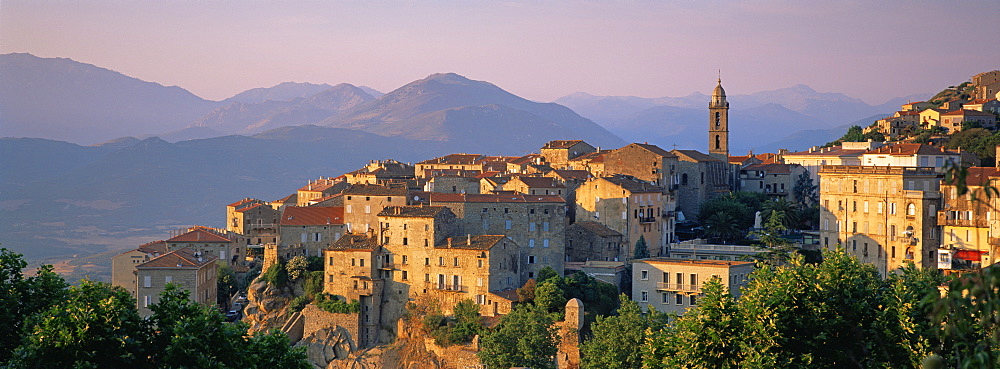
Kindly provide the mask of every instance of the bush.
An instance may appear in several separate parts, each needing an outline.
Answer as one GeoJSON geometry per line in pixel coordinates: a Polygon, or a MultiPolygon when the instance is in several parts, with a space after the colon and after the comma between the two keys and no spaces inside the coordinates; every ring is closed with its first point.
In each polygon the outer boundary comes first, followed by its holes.
{"type": "Polygon", "coordinates": [[[341,299],[337,296],[322,293],[317,296],[315,303],[321,310],[332,313],[360,313],[360,304],[357,300],[353,300],[349,303],[341,299]]]}
{"type": "Polygon", "coordinates": [[[291,280],[297,280],[302,277],[305,276],[309,262],[307,261],[306,257],[302,256],[296,256],[289,260],[286,266],[287,272],[291,280]]]}
{"type": "Polygon", "coordinates": [[[279,287],[287,285],[288,280],[288,275],[286,269],[279,259],[279,262],[269,267],[267,271],[263,274],[261,278],[266,281],[273,286],[279,287]]]}
{"type": "Polygon", "coordinates": [[[311,299],[309,300],[315,299],[317,295],[323,291],[324,273],[323,271],[312,271],[307,274],[306,279],[304,286],[305,294],[311,299]]]}
{"type": "Polygon", "coordinates": [[[295,313],[293,312],[298,312],[302,310],[310,301],[309,297],[303,296],[297,296],[290,302],[289,307],[289,311],[295,313]]]}
{"type": "Polygon", "coordinates": [[[310,256],[306,258],[307,260],[307,271],[324,271],[323,259],[318,256],[310,256]]]}

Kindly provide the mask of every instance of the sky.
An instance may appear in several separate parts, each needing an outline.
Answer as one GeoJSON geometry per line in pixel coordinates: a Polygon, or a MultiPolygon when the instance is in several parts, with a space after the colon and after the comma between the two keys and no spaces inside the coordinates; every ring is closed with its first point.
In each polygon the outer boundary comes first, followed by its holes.
{"type": "Polygon", "coordinates": [[[551,101],[574,92],[649,97],[684,96],[694,92],[710,93],[720,72],[728,94],[744,94],[805,84],[821,92],[840,92],[876,105],[895,97],[934,92],[969,79],[974,74],[1000,68],[1000,1],[767,1],[610,1],[256,1],[3,0],[0,4],[0,53],[25,52],[42,57],[63,57],[107,68],[147,81],[180,86],[204,98],[218,101],[250,88],[269,87],[285,81],[364,85],[386,92],[433,73],[454,72],[476,80],[489,81],[517,95],[537,101],[551,101]]]}

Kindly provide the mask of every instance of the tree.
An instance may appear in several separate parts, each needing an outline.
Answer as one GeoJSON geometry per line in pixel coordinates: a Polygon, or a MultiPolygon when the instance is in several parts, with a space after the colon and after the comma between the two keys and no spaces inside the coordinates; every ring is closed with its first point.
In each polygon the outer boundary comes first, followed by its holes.
{"type": "Polygon", "coordinates": [[[494,328],[486,332],[482,337],[480,345],[480,350],[477,354],[482,363],[491,368],[506,368],[518,366],[522,366],[540,369],[553,368],[553,358],[557,352],[558,334],[549,315],[542,308],[529,304],[517,305],[512,312],[502,317],[500,323],[494,328]]]}
{"type": "Polygon", "coordinates": [[[480,334],[484,329],[479,312],[481,307],[470,299],[463,299],[457,303],[454,309],[454,316],[455,322],[449,333],[449,340],[454,343],[467,343],[471,341],[474,336],[480,334]]]}
{"type": "Polygon", "coordinates": [[[156,349],[152,354],[155,362],[162,368],[182,368],[187,367],[210,368],[237,367],[243,363],[245,345],[242,337],[246,334],[246,326],[242,324],[227,324],[221,313],[213,307],[196,303],[190,300],[190,293],[170,282],[161,294],[158,303],[149,307],[153,312],[148,321],[156,327],[156,333],[153,338],[156,349]]]}
{"type": "Polygon", "coordinates": [[[796,204],[783,198],[769,200],[763,203],[762,206],[761,216],[765,219],[769,219],[774,213],[780,213],[778,219],[786,231],[795,228],[799,222],[799,212],[796,204]]]}
{"type": "Polygon", "coordinates": [[[520,302],[529,303],[534,301],[535,297],[535,291],[537,287],[537,283],[534,279],[530,279],[521,287],[516,289],[517,294],[520,302]]]}
{"type": "Polygon", "coordinates": [[[698,303],[698,307],[690,310],[683,316],[677,319],[673,327],[666,327],[660,330],[652,330],[646,338],[644,368],[675,368],[679,367],[692,368],[738,368],[744,355],[742,351],[743,323],[732,295],[725,288],[716,276],[705,284],[703,289],[704,295],[698,303]]]}
{"type": "Polygon", "coordinates": [[[646,241],[641,234],[639,240],[635,243],[634,254],[633,259],[642,259],[650,257],[650,253],[648,249],[646,241]]]}
{"type": "Polygon", "coordinates": [[[1000,269],[991,267],[953,279],[949,284],[947,295],[935,302],[932,316],[934,324],[940,327],[937,338],[941,341],[940,352],[945,361],[958,368],[975,368],[1000,367],[1000,269]]]}
{"type": "Polygon", "coordinates": [[[11,368],[98,368],[153,367],[148,359],[150,352],[150,327],[138,314],[134,301],[126,290],[103,283],[84,280],[79,285],[70,288],[67,300],[29,318],[26,324],[26,336],[19,347],[13,352],[13,359],[8,363],[11,368]]]}
{"type": "Polygon", "coordinates": [[[793,187],[793,195],[801,207],[807,207],[818,204],[819,200],[818,189],[819,191],[819,186],[815,184],[808,172],[803,172],[797,177],[796,182],[793,187]]]}
{"type": "Polygon", "coordinates": [[[224,306],[228,306],[230,299],[238,290],[236,275],[230,266],[226,265],[222,265],[218,267],[217,278],[217,303],[224,306]]]}
{"type": "Polygon", "coordinates": [[[9,358],[14,349],[20,343],[22,330],[25,319],[36,313],[47,309],[52,305],[63,300],[66,296],[66,290],[68,286],[62,278],[54,272],[50,265],[41,265],[33,277],[25,277],[21,272],[27,265],[21,254],[15,253],[4,248],[0,248],[0,311],[0,364],[9,358]]]}
{"type": "Polygon", "coordinates": [[[554,270],[551,266],[546,266],[539,270],[537,280],[538,285],[546,281],[551,278],[555,278],[559,277],[559,273],[554,270]]]}
{"type": "Polygon", "coordinates": [[[636,343],[642,342],[647,328],[654,327],[658,329],[666,323],[663,315],[652,309],[648,315],[643,314],[638,304],[622,293],[619,297],[620,305],[616,315],[610,316],[598,316],[591,326],[592,335],[580,345],[580,351],[582,355],[582,367],[590,369],[605,368],[639,368],[642,364],[642,345],[636,343]]]}
{"type": "Polygon", "coordinates": [[[725,212],[718,212],[710,216],[703,222],[705,229],[705,234],[708,238],[720,240],[724,242],[731,241],[740,238],[746,231],[738,226],[733,216],[725,212]]]}
{"type": "Polygon", "coordinates": [[[562,287],[561,279],[560,277],[551,278],[540,284],[535,290],[535,305],[540,307],[549,312],[558,312],[563,310],[568,299],[562,287]]]}
{"type": "Polygon", "coordinates": [[[782,219],[787,219],[783,211],[771,210],[762,230],[751,233],[758,237],[761,245],[768,249],[754,256],[756,259],[771,265],[783,265],[787,263],[795,249],[794,245],[780,236],[787,229],[782,219]]]}
{"type": "Polygon", "coordinates": [[[940,347],[940,342],[936,336],[941,326],[928,317],[932,316],[934,305],[940,293],[938,288],[946,282],[945,277],[935,269],[917,269],[912,262],[902,268],[902,274],[889,274],[886,281],[890,290],[887,295],[883,329],[889,337],[886,341],[898,343],[898,349],[889,353],[888,361],[900,363],[907,362],[913,367],[920,367],[923,360],[934,352],[935,348],[940,347]]]}
{"type": "Polygon", "coordinates": [[[288,277],[293,281],[297,280],[307,274],[309,265],[309,260],[305,257],[300,255],[292,258],[286,263],[285,268],[286,268],[288,277]]]}

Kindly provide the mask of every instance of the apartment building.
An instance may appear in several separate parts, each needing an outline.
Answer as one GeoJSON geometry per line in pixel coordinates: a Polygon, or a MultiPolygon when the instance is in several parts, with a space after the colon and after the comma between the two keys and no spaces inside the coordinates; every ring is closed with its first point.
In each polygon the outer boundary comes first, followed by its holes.
{"type": "Polygon", "coordinates": [[[141,316],[147,317],[153,314],[149,306],[159,302],[160,295],[169,283],[175,284],[180,288],[190,292],[190,299],[195,302],[211,306],[215,306],[217,302],[217,258],[189,248],[182,248],[154,258],[135,267],[136,271],[135,275],[137,307],[141,316]]]}
{"type": "Polygon", "coordinates": [[[577,222],[589,221],[598,222],[623,235],[625,244],[619,255],[623,261],[632,259],[634,245],[642,236],[645,240],[651,255],[663,255],[666,251],[666,246],[673,238],[674,225],[672,217],[674,203],[672,198],[664,193],[664,188],[628,175],[615,175],[613,176],[592,178],[577,188],[575,212],[577,222]]]}
{"type": "Polygon", "coordinates": [[[703,296],[702,290],[705,284],[713,278],[719,278],[720,283],[735,297],[740,297],[740,288],[747,284],[749,275],[754,271],[754,263],[743,261],[674,259],[672,258],[656,257],[652,258],[634,260],[632,264],[632,297],[645,311],[650,304],[658,311],[683,314],[692,307],[697,306],[699,298],[703,296]]]}

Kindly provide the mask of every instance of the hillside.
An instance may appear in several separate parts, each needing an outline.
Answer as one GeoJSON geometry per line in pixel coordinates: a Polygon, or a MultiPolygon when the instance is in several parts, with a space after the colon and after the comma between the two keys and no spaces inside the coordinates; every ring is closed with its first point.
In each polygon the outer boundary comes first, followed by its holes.
{"type": "Polygon", "coordinates": [[[217,107],[219,103],[202,99],[179,87],[162,85],[133,78],[111,70],[63,58],[41,58],[28,54],[1,54],[0,62],[0,104],[3,108],[0,136],[19,137],[41,137],[84,144],[92,144],[119,137],[180,130],[199,117],[217,107]]]}

